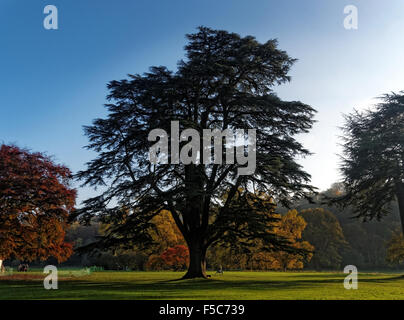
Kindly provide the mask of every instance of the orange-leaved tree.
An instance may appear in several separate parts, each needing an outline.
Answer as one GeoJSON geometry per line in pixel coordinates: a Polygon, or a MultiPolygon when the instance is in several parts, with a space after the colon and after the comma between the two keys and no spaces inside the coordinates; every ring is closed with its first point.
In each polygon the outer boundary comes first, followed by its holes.
{"type": "Polygon", "coordinates": [[[291,210],[282,216],[278,214],[274,215],[279,220],[273,223],[272,230],[273,234],[288,241],[290,247],[294,249],[289,251],[283,250],[267,248],[262,242],[255,240],[250,242],[250,247],[248,251],[244,251],[236,245],[231,248],[213,248],[210,253],[211,262],[216,266],[221,265],[226,269],[240,269],[263,270],[281,270],[285,271],[289,269],[302,269],[305,263],[310,261],[313,255],[314,248],[309,242],[302,240],[302,233],[307,225],[303,217],[295,210],[291,210]]]}
{"type": "Polygon", "coordinates": [[[154,252],[160,253],[176,245],[185,245],[186,243],[184,238],[177,226],[170,212],[166,210],[162,210],[159,215],[154,216],[151,221],[155,227],[150,232],[152,238],[156,245],[152,248],[154,252]]]}
{"type": "Polygon", "coordinates": [[[176,225],[174,220],[170,212],[166,210],[162,210],[160,214],[153,217],[152,222],[155,227],[150,230],[150,234],[155,244],[148,249],[149,257],[147,264],[147,268],[153,270],[159,270],[168,268],[181,269],[183,265],[188,265],[189,253],[185,255],[181,248],[184,247],[188,250],[185,246],[186,242],[180,231],[176,225]],[[180,263],[173,263],[174,260],[181,261],[180,263]]]}
{"type": "Polygon", "coordinates": [[[307,224],[303,217],[295,210],[291,210],[282,216],[280,224],[275,232],[279,235],[289,240],[291,244],[291,246],[297,249],[302,249],[308,252],[306,255],[300,255],[292,252],[280,251],[275,251],[270,253],[271,264],[273,269],[280,269],[284,271],[288,269],[300,269],[304,267],[304,262],[308,262],[312,257],[314,248],[308,241],[302,241],[302,233],[307,224]]]}
{"type": "Polygon", "coordinates": [[[72,253],[72,245],[65,242],[65,232],[68,226],[67,220],[70,213],[74,210],[76,191],[68,186],[72,177],[70,170],[64,166],[55,164],[48,156],[40,153],[33,153],[15,146],[0,145],[0,266],[3,260],[13,257],[18,259],[30,261],[38,259],[44,260],[50,257],[54,257],[60,262],[65,261],[72,253]]]}

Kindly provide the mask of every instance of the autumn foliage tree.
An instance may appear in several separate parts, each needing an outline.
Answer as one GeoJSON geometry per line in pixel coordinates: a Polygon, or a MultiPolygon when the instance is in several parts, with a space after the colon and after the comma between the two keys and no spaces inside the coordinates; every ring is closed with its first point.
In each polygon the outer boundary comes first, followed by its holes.
{"type": "Polygon", "coordinates": [[[48,157],[40,153],[33,153],[15,146],[1,145],[0,150],[0,261],[12,257],[29,261],[40,259],[44,260],[50,257],[54,257],[60,262],[66,260],[72,253],[72,246],[64,240],[67,227],[67,218],[74,209],[76,195],[76,191],[68,186],[72,175],[68,168],[56,164],[48,157]]]}
{"type": "Polygon", "coordinates": [[[151,220],[155,227],[150,230],[150,234],[154,242],[154,246],[152,247],[152,251],[161,253],[171,247],[175,247],[177,245],[184,245],[186,244],[185,240],[177,226],[170,212],[164,209],[159,215],[157,215],[151,220]]]}
{"type": "Polygon", "coordinates": [[[187,257],[183,258],[183,252],[182,248],[186,243],[170,212],[164,209],[160,214],[155,216],[151,221],[154,226],[149,230],[150,235],[153,240],[153,244],[145,251],[150,255],[147,262],[147,269],[158,270],[169,268],[173,268],[177,270],[181,270],[183,266],[187,265],[187,260],[189,257],[189,253],[187,248],[187,257]],[[174,263],[175,260],[183,262],[180,263],[174,263]]]}
{"type": "Polygon", "coordinates": [[[186,269],[189,264],[189,252],[185,240],[177,226],[170,212],[165,210],[159,215],[156,215],[152,220],[155,226],[150,232],[155,244],[150,248],[155,253],[149,257],[149,265],[152,266],[154,261],[154,269],[164,269],[168,268],[177,271],[186,269]]]}
{"type": "Polygon", "coordinates": [[[291,210],[282,216],[279,226],[275,231],[278,235],[287,238],[293,248],[306,250],[308,253],[305,255],[297,254],[292,252],[282,251],[277,251],[269,253],[269,261],[270,259],[272,269],[280,269],[284,271],[288,269],[302,269],[305,262],[309,262],[313,255],[314,247],[307,241],[302,241],[302,233],[306,227],[307,224],[303,217],[295,210],[291,210]]]}
{"type": "Polygon", "coordinates": [[[307,241],[302,240],[302,233],[307,225],[303,217],[295,210],[291,210],[282,216],[278,214],[274,216],[274,220],[270,227],[273,234],[288,241],[290,247],[296,250],[270,250],[273,249],[261,241],[256,239],[250,242],[248,252],[240,246],[236,244],[231,247],[214,247],[209,252],[209,257],[210,263],[217,267],[221,265],[226,269],[231,269],[270,270],[280,270],[285,271],[289,269],[302,269],[305,263],[310,261],[313,255],[314,247],[307,241]]]}
{"type": "Polygon", "coordinates": [[[387,244],[387,253],[386,258],[387,262],[391,263],[392,264],[399,264],[403,262],[404,262],[404,237],[402,233],[403,232],[395,232],[392,237],[387,244]]]}
{"type": "MultiPolygon", "coordinates": [[[[185,245],[186,243],[171,214],[169,211],[163,210],[160,214],[153,217],[150,222],[150,226],[147,230],[148,240],[141,243],[123,242],[118,246],[112,246],[106,245],[102,242],[92,241],[83,245],[78,247],[76,251],[82,254],[90,253],[90,256],[97,257],[104,261],[103,256],[110,255],[113,259],[120,260],[118,257],[131,256],[138,254],[145,259],[144,268],[151,270],[159,270],[172,268],[173,266],[165,262],[162,257],[162,253],[179,245],[185,245]]],[[[129,212],[128,208],[122,207],[119,211],[121,222],[119,225],[112,223],[99,223],[99,234],[97,237],[115,238],[119,236],[118,230],[125,224],[125,220],[128,216],[129,212]]],[[[115,261],[115,267],[123,267],[121,262],[115,261]]],[[[96,218],[90,222],[92,226],[97,220],[96,218]]],[[[114,264],[109,260],[109,268],[114,264]]]]}
{"type": "Polygon", "coordinates": [[[165,264],[171,267],[175,270],[182,270],[186,269],[186,268],[189,263],[189,252],[188,248],[184,245],[177,245],[172,248],[171,247],[166,250],[162,253],[161,257],[165,264]]]}

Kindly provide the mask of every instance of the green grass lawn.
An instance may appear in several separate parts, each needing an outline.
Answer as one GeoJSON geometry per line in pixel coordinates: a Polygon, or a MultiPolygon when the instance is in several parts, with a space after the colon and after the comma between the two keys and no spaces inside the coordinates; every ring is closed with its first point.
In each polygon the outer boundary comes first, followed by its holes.
{"type": "MultiPolygon", "coordinates": [[[[45,290],[41,278],[45,276],[42,272],[34,271],[23,275],[31,279],[10,279],[0,275],[0,299],[204,299],[208,300],[221,299],[257,299],[261,300],[276,299],[404,299],[404,278],[399,274],[365,273],[358,274],[358,290],[346,290],[342,284],[346,274],[340,273],[312,272],[227,272],[223,275],[214,275],[208,280],[178,280],[184,273],[168,272],[94,272],[89,275],[77,274],[70,274],[68,270],[60,272],[59,290],[45,290]]],[[[21,273],[14,273],[13,277],[21,277],[21,273]]]]}

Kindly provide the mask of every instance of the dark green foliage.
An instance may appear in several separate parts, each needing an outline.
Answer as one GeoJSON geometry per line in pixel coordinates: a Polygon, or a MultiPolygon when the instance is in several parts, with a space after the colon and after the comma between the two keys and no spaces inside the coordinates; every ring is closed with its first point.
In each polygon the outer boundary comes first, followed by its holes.
{"type": "Polygon", "coordinates": [[[131,246],[134,242],[146,244],[151,240],[147,231],[152,227],[150,220],[162,210],[170,210],[190,249],[191,265],[203,263],[190,276],[204,276],[203,268],[206,250],[210,245],[219,241],[236,241],[240,238],[263,238],[275,246],[285,246],[283,242],[263,231],[268,221],[253,208],[269,207],[258,194],[265,191],[277,202],[288,206],[292,200],[307,196],[313,189],[309,184],[310,177],[295,161],[296,156],[307,156],[310,152],[294,139],[295,134],[307,132],[312,126],[314,109],[302,102],[288,102],[280,100],[272,90],[275,85],[289,81],[288,72],[294,61],[285,52],[278,49],[276,40],[271,40],[262,44],[250,36],[242,37],[237,34],[200,27],[198,33],[188,35],[189,42],[186,48],[186,60],[180,61],[176,72],[169,71],[164,67],[153,67],[145,75],[129,75],[129,79],[110,82],[107,108],[109,112],[105,119],[97,119],[85,131],[90,140],[88,148],[99,154],[78,176],[86,185],[107,187],[102,195],[86,200],[83,209],[78,211],[81,221],[88,221],[96,215],[111,227],[102,242],[103,246],[123,245],[131,246]],[[240,164],[212,165],[193,164],[151,165],[148,159],[148,151],[152,143],[147,140],[149,132],[156,127],[169,133],[172,120],[180,121],[180,132],[186,128],[194,128],[202,134],[202,129],[257,129],[257,162],[255,174],[248,176],[236,176],[240,164]],[[253,186],[255,193],[249,192],[253,186]]]}
{"type": "Polygon", "coordinates": [[[307,267],[319,270],[337,268],[339,268],[343,258],[342,257],[343,250],[347,248],[348,244],[345,239],[342,229],[339,222],[333,213],[322,208],[316,208],[303,210],[300,213],[307,223],[307,225],[303,232],[302,238],[314,246],[314,254],[307,267]]]}
{"type": "MultiPolygon", "coordinates": [[[[393,232],[400,228],[400,218],[397,204],[392,204],[392,213],[379,222],[375,220],[363,222],[354,218],[353,208],[347,206],[343,208],[339,206],[328,206],[324,203],[321,207],[326,211],[333,215],[338,221],[343,233],[344,238],[349,246],[341,246],[338,251],[337,255],[343,258],[340,262],[329,267],[333,269],[340,269],[341,266],[352,264],[363,270],[374,270],[389,269],[393,267],[386,262],[386,245],[392,236],[393,232]]],[[[317,200],[317,204],[311,204],[305,201],[296,202],[295,206],[299,212],[309,209],[316,209],[323,198],[332,198],[343,195],[342,185],[338,183],[333,185],[330,189],[313,198],[317,200]]],[[[315,262],[318,255],[328,255],[329,252],[321,250],[322,246],[316,246],[312,262],[315,262]]],[[[307,229],[317,221],[311,220],[306,228],[307,229]]],[[[322,228],[322,225],[314,225],[315,228],[322,228]]],[[[315,267],[309,265],[308,267],[315,267]]]]}
{"type": "Polygon", "coordinates": [[[346,122],[343,128],[343,152],[341,169],[343,176],[344,194],[331,201],[353,208],[354,216],[367,220],[375,219],[379,220],[390,212],[392,203],[398,200],[402,223],[404,226],[404,113],[404,93],[397,94],[393,93],[382,97],[383,101],[370,110],[361,113],[356,111],[346,116],[346,122]]]}

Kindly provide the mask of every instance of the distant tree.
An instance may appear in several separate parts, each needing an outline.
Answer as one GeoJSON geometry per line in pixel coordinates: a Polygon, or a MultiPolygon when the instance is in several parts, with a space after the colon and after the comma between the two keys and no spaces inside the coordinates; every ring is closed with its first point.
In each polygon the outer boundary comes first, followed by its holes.
{"type": "MultiPolygon", "coordinates": [[[[152,226],[147,230],[151,240],[147,247],[141,244],[131,244],[123,243],[119,246],[105,247],[95,239],[101,237],[111,238],[115,231],[116,226],[112,223],[99,223],[93,220],[89,226],[83,226],[75,222],[69,230],[68,237],[78,247],[75,251],[81,255],[83,261],[87,260],[86,265],[90,261],[103,267],[106,269],[123,268],[127,267],[132,269],[143,270],[146,268],[149,270],[160,270],[170,268],[161,258],[161,254],[169,248],[175,247],[177,245],[184,245],[185,241],[169,211],[164,210],[158,215],[154,216],[151,220],[152,226]]],[[[128,213],[127,208],[121,208],[121,218],[125,217],[128,213]]]]}
{"type": "Polygon", "coordinates": [[[171,267],[175,270],[177,271],[186,269],[188,264],[189,264],[189,252],[187,247],[183,245],[176,245],[175,247],[171,248],[171,247],[164,251],[161,255],[161,257],[165,264],[171,267]]]}
{"type": "Polygon", "coordinates": [[[303,230],[303,239],[307,241],[314,246],[314,253],[309,265],[317,269],[339,267],[342,260],[342,253],[344,249],[348,247],[348,243],[346,241],[341,227],[336,217],[329,211],[322,208],[317,208],[311,209],[302,210],[300,213],[307,223],[307,227],[303,230]]]}
{"type": "Polygon", "coordinates": [[[78,249],[89,244],[94,242],[100,234],[100,224],[94,221],[89,225],[82,225],[77,222],[71,223],[66,233],[65,241],[72,244],[74,248],[74,252],[72,256],[65,262],[70,266],[89,266],[93,265],[91,258],[88,252],[84,253],[80,252],[78,249]]]}
{"type": "Polygon", "coordinates": [[[250,253],[248,253],[240,247],[236,247],[222,246],[221,244],[217,244],[209,248],[207,252],[207,260],[208,266],[212,269],[218,270],[221,265],[224,270],[244,270],[252,266],[247,263],[251,260],[250,257],[250,253]]]}
{"type": "Polygon", "coordinates": [[[67,231],[65,239],[69,242],[74,244],[77,247],[81,247],[94,242],[100,234],[100,224],[95,221],[91,221],[93,222],[89,225],[82,225],[77,222],[72,223],[67,231]]]}
{"type": "MultiPolygon", "coordinates": [[[[298,249],[303,249],[312,252],[315,248],[307,241],[302,241],[302,233],[306,227],[307,224],[303,217],[296,210],[292,210],[282,216],[279,226],[276,231],[277,234],[288,239],[292,246],[298,249]]],[[[311,259],[313,254],[309,253],[305,256],[291,252],[279,251],[275,251],[268,254],[271,261],[271,269],[280,269],[284,271],[288,269],[302,269],[305,262],[309,262],[311,259]]]]}
{"type": "MultiPolygon", "coordinates": [[[[149,230],[151,236],[153,240],[153,244],[145,250],[142,250],[149,255],[147,266],[148,270],[158,270],[175,267],[173,264],[167,263],[167,259],[162,259],[162,254],[169,249],[175,248],[179,245],[185,245],[186,243],[173,218],[169,211],[164,210],[158,215],[154,216],[151,221],[155,226],[149,230]]],[[[179,252],[175,251],[174,255],[179,252]]]]}
{"type": "Polygon", "coordinates": [[[289,242],[289,246],[297,250],[290,250],[286,251],[278,250],[272,250],[268,247],[259,239],[255,239],[249,242],[249,246],[241,246],[237,243],[229,247],[224,247],[218,246],[211,249],[209,253],[209,261],[215,266],[221,265],[226,269],[240,269],[263,270],[268,270],[279,269],[285,271],[288,269],[299,269],[303,268],[305,263],[310,261],[314,248],[309,242],[302,240],[302,233],[307,224],[301,215],[295,210],[290,210],[271,225],[274,229],[270,231],[289,242]]]}
{"type": "MultiPolygon", "coordinates": [[[[310,177],[295,160],[298,156],[305,156],[310,154],[294,137],[311,129],[315,110],[306,104],[297,101],[287,102],[278,98],[273,90],[274,86],[289,81],[288,72],[294,61],[287,53],[278,49],[276,39],[261,44],[252,36],[243,37],[234,33],[201,27],[198,33],[187,35],[189,42],[186,46],[186,60],[179,61],[178,70],[174,73],[163,67],[153,67],[150,72],[143,75],[130,75],[128,79],[110,82],[107,108],[110,114],[104,119],[97,119],[85,131],[90,140],[88,148],[98,153],[97,158],[88,163],[88,168],[77,175],[87,186],[106,185],[104,194],[85,201],[83,209],[78,212],[81,220],[85,221],[96,215],[104,221],[115,225],[115,232],[108,238],[103,239],[105,245],[139,242],[147,244],[151,237],[148,231],[152,225],[151,219],[165,209],[171,213],[188,246],[190,253],[190,265],[184,278],[206,277],[206,252],[208,247],[220,241],[233,242],[240,238],[259,238],[274,248],[286,248],[287,243],[278,237],[263,231],[267,225],[266,217],[259,215],[253,207],[264,207],[263,200],[249,192],[251,188],[271,195],[275,201],[287,205],[294,199],[308,196],[314,189],[309,185],[310,177]],[[238,175],[238,170],[246,165],[238,163],[212,164],[207,165],[193,161],[189,164],[173,163],[170,152],[167,156],[170,164],[151,165],[147,153],[154,143],[148,141],[149,132],[157,127],[171,133],[171,121],[178,121],[180,132],[188,128],[195,129],[202,138],[204,129],[234,130],[239,129],[256,129],[256,171],[250,175],[238,175]],[[128,207],[131,213],[120,220],[120,206],[128,207]]],[[[170,134],[168,146],[172,146],[170,134]]],[[[183,141],[181,147],[188,143],[183,141]]]]}
{"type": "Polygon", "coordinates": [[[404,262],[404,237],[402,233],[403,232],[395,232],[392,237],[387,244],[387,253],[386,258],[387,262],[394,264],[399,264],[403,262],[404,262]]]}
{"type": "Polygon", "coordinates": [[[60,262],[66,260],[72,253],[72,246],[65,241],[65,233],[68,225],[67,219],[74,209],[76,195],[76,191],[68,186],[72,176],[68,168],[61,165],[54,164],[50,158],[40,153],[32,153],[14,146],[0,145],[0,261],[12,257],[29,261],[39,259],[45,260],[50,257],[54,257],[60,262]]]}
{"type": "Polygon", "coordinates": [[[147,270],[155,270],[159,271],[167,269],[168,266],[167,265],[163,259],[160,254],[153,254],[151,255],[150,255],[145,266],[147,270]]]}
{"type": "MultiPolygon", "coordinates": [[[[346,248],[342,247],[339,250],[339,255],[342,256],[342,261],[328,267],[336,269],[343,265],[353,264],[359,268],[378,270],[391,267],[386,261],[386,242],[391,239],[391,235],[397,228],[401,228],[398,206],[395,202],[392,205],[392,212],[379,223],[376,219],[362,223],[358,223],[357,219],[352,219],[353,215],[353,208],[349,206],[344,207],[327,205],[327,203],[322,203],[322,208],[331,212],[339,222],[348,245],[346,248]]],[[[306,201],[296,201],[292,206],[300,212],[305,209],[317,209],[324,198],[333,198],[342,196],[345,191],[342,183],[335,183],[327,190],[316,195],[313,199],[318,202],[311,204],[306,201]]],[[[279,212],[285,212],[285,209],[279,208],[279,212]]],[[[309,266],[313,267],[311,262],[309,266]]]]}
{"type": "Polygon", "coordinates": [[[377,104],[373,109],[362,112],[355,111],[345,117],[345,124],[343,128],[343,137],[344,141],[341,170],[344,177],[343,183],[345,191],[343,195],[332,200],[332,202],[351,207],[356,217],[362,218],[366,221],[375,218],[379,220],[391,211],[391,204],[397,200],[401,218],[402,230],[404,230],[404,91],[399,94],[395,93],[384,95],[381,103],[377,104]]]}
{"type": "Polygon", "coordinates": [[[150,229],[150,233],[152,238],[154,242],[150,249],[154,253],[161,254],[165,250],[171,247],[175,247],[177,245],[187,245],[171,214],[169,211],[163,210],[160,214],[155,216],[151,221],[154,225],[154,228],[150,229]]]}

